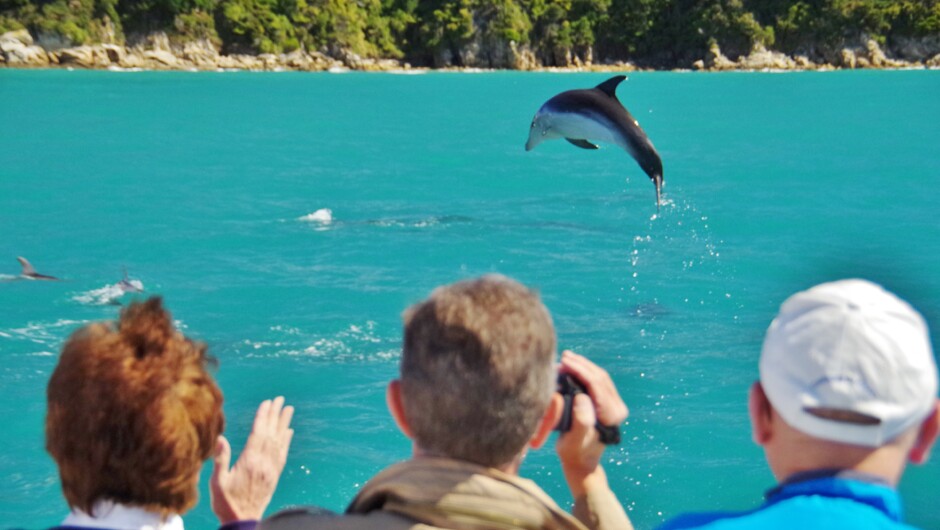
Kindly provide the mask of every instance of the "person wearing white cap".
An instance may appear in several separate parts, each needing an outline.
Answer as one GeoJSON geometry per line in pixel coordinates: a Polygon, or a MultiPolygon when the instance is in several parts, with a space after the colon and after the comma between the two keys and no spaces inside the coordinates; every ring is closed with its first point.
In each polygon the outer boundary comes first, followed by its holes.
{"type": "Polygon", "coordinates": [[[767,461],[779,485],[767,493],[765,503],[753,511],[685,514],[666,522],[660,529],[706,528],[710,530],[792,528],[803,530],[841,528],[864,529],[912,528],[902,522],[901,501],[896,489],[907,463],[925,463],[940,428],[937,368],[924,318],[908,304],[872,282],[854,279],[822,284],[787,299],[766,333],[760,360],[760,380],[751,387],[749,409],[754,441],[763,447],[767,461]]]}

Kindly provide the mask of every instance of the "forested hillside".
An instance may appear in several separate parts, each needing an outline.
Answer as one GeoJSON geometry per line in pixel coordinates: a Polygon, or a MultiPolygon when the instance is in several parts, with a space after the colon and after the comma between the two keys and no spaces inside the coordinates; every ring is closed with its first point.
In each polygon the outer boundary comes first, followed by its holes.
{"type": "Polygon", "coordinates": [[[224,53],[283,53],[301,48],[333,55],[350,53],[369,58],[393,58],[419,66],[512,66],[507,56],[523,50],[544,66],[569,65],[574,62],[628,61],[643,67],[685,67],[704,56],[713,42],[731,59],[749,52],[756,44],[790,55],[800,54],[824,62],[843,47],[870,38],[889,48],[910,40],[940,41],[940,0],[435,0],[0,0],[0,32],[26,28],[46,48],[102,43],[129,45],[151,33],[164,32],[176,43],[206,38],[224,53]]]}

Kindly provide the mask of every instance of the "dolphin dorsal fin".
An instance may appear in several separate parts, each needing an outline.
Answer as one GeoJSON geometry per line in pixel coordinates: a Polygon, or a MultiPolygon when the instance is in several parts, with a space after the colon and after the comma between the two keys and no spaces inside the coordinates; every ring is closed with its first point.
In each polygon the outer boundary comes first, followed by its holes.
{"type": "Polygon", "coordinates": [[[611,78],[596,86],[595,88],[603,92],[612,98],[616,99],[616,89],[619,84],[628,77],[624,75],[618,75],[611,78]]]}
{"type": "Polygon", "coordinates": [[[22,275],[27,276],[34,275],[37,273],[33,267],[25,258],[21,257],[17,257],[17,261],[18,260],[22,267],[22,275]]]}

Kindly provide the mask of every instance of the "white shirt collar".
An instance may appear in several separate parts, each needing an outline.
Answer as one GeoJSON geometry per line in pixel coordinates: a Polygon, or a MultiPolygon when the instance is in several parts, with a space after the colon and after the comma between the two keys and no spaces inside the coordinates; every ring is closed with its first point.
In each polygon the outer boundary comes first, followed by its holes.
{"type": "Polygon", "coordinates": [[[99,501],[94,506],[92,511],[95,515],[90,515],[78,509],[74,509],[65,519],[61,525],[66,526],[100,528],[114,530],[184,530],[182,518],[175,514],[169,516],[164,520],[159,514],[148,511],[138,507],[128,506],[107,501],[99,501]]]}

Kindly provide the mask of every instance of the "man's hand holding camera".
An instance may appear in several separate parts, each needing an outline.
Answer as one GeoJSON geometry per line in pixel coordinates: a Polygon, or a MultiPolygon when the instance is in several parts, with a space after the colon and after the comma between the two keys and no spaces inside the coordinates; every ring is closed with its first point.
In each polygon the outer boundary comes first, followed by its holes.
{"type": "MultiPolygon", "coordinates": [[[[593,487],[608,488],[606,476],[599,462],[605,448],[599,429],[612,433],[628,417],[628,410],[608,373],[586,358],[570,351],[563,351],[559,374],[570,374],[587,392],[573,395],[570,430],[559,435],[556,448],[570,489],[575,498],[583,495],[593,487]]],[[[607,434],[607,443],[612,443],[612,434],[607,434]]]]}

